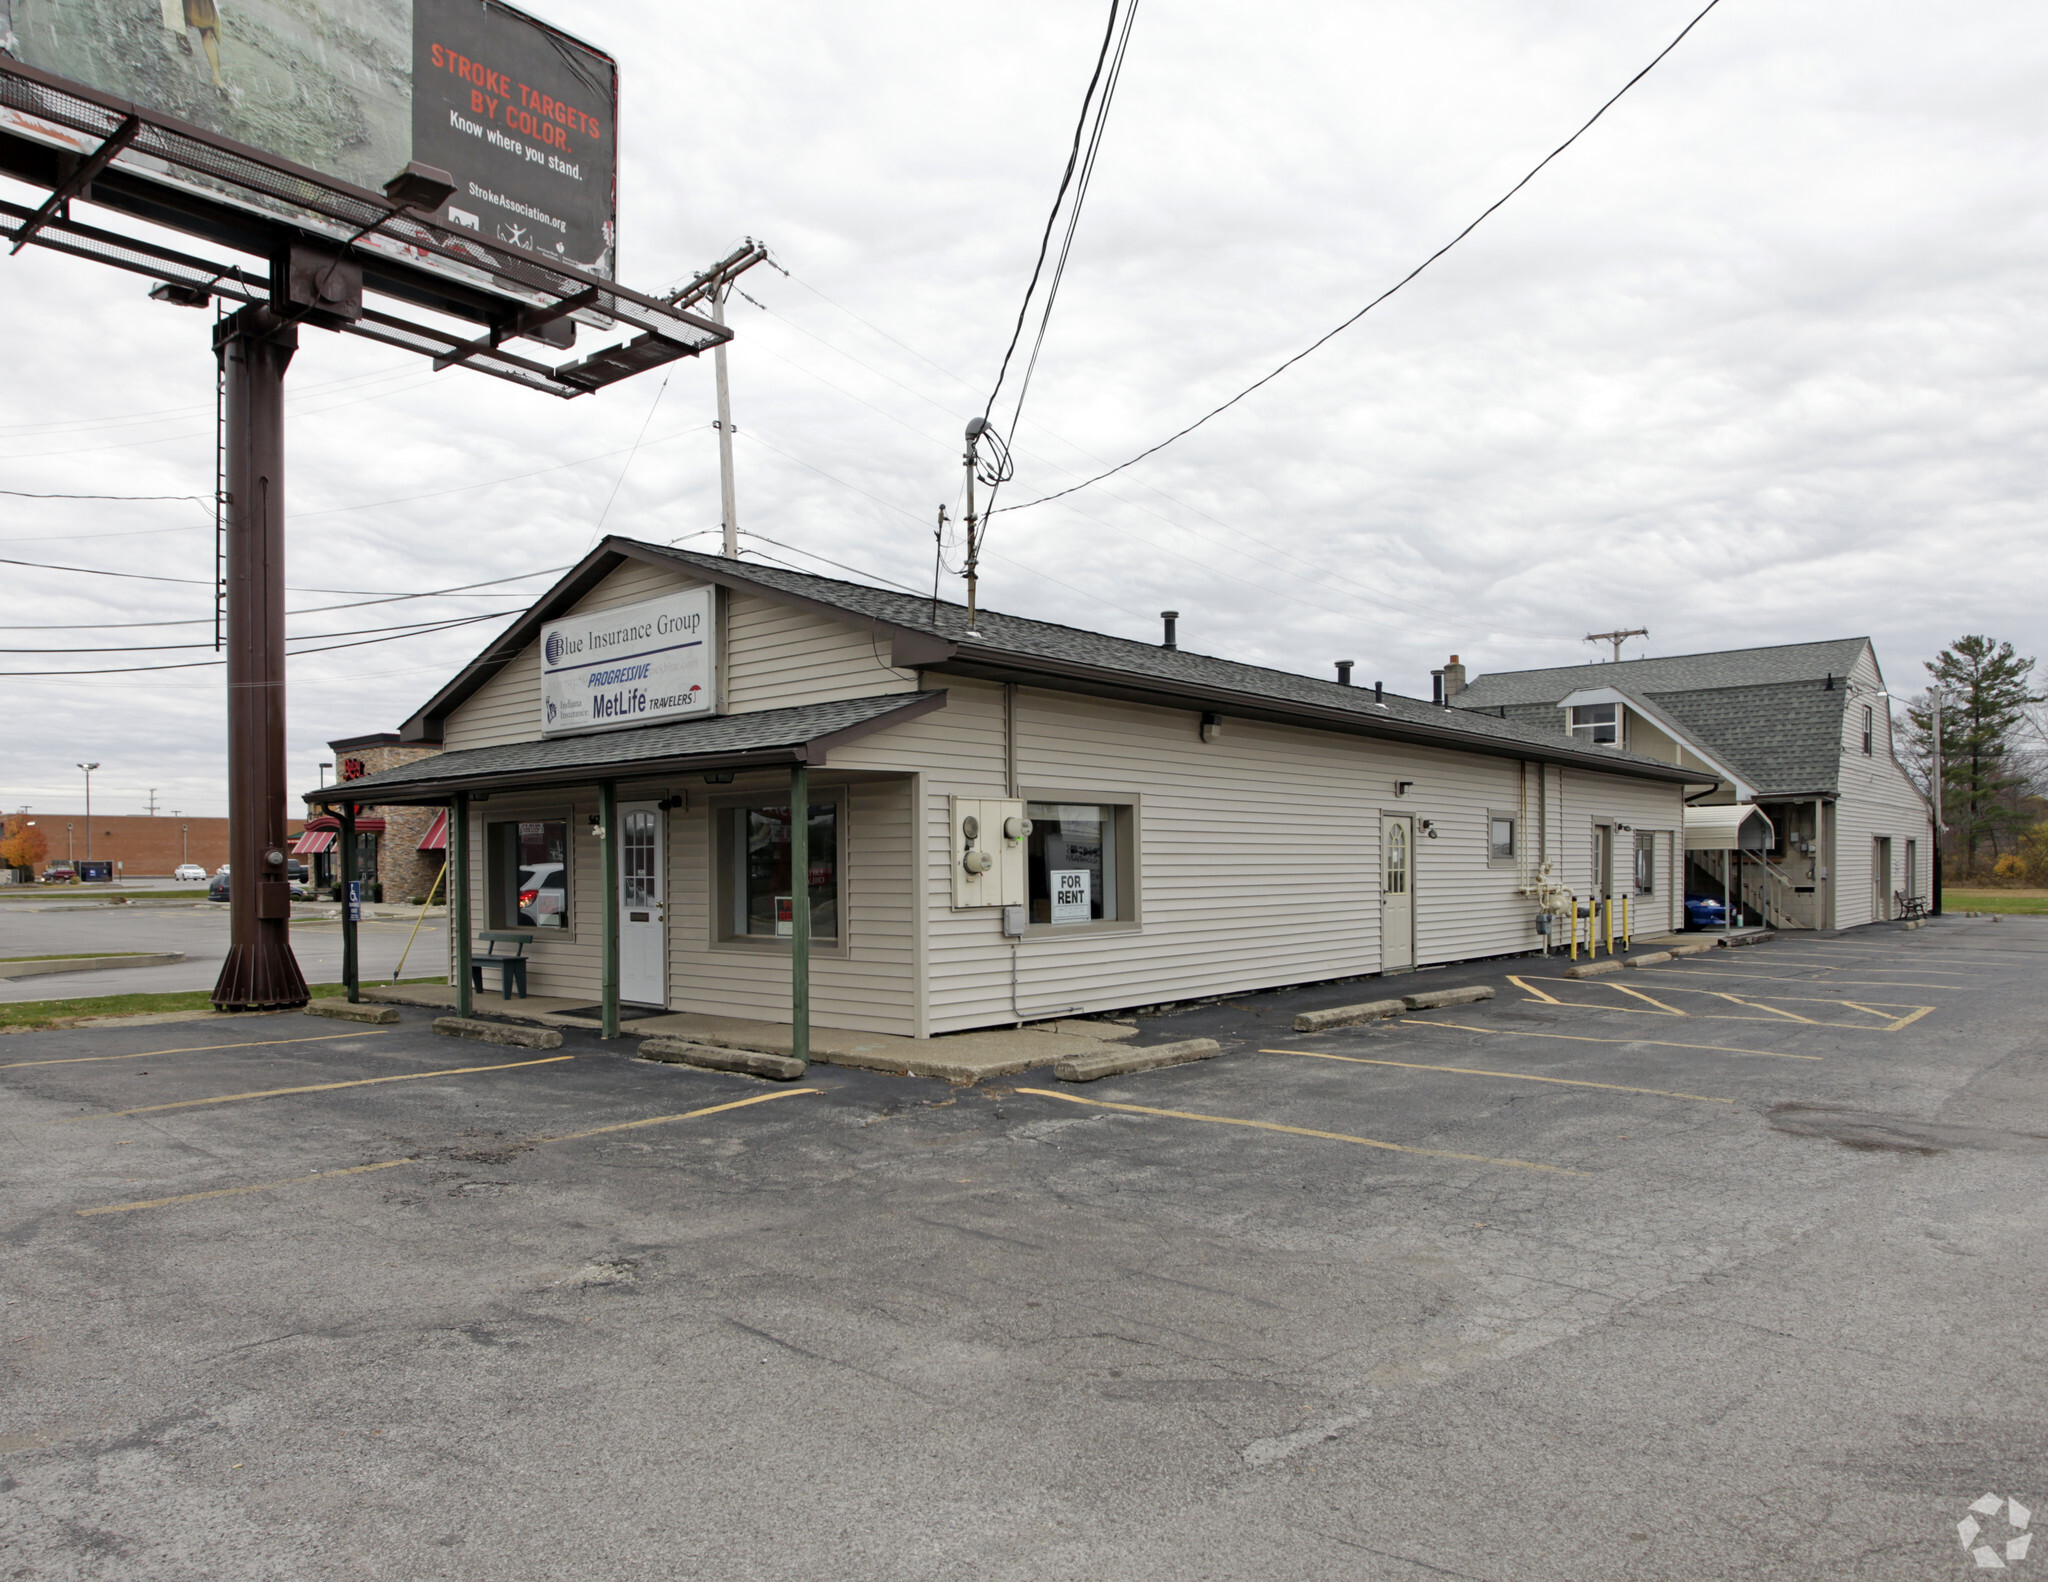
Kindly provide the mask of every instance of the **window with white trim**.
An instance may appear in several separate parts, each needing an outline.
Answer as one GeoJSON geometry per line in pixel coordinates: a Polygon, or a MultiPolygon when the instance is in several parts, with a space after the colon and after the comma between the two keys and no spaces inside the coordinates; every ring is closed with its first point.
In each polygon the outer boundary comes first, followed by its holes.
{"type": "Polygon", "coordinates": [[[1614,703],[1571,705],[1569,712],[1571,734],[1582,740],[1598,744],[1621,745],[1620,705],[1614,703]]]}
{"type": "Polygon", "coordinates": [[[1634,888],[1639,895],[1653,895],[1656,890],[1656,847],[1657,837],[1654,832],[1637,832],[1634,841],[1634,888]]]}
{"type": "MultiPolygon", "coordinates": [[[[774,941],[794,937],[794,893],[791,869],[791,807],[787,795],[769,796],[717,809],[721,939],[774,941]]],[[[814,795],[808,810],[809,897],[812,940],[830,946],[838,941],[841,925],[839,849],[844,797],[833,791],[814,795]]]]}
{"type": "Polygon", "coordinates": [[[1513,862],[1517,852],[1517,821],[1514,816],[1500,813],[1489,813],[1488,855],[1491,862],[1513,862]]]}
{"type": "Polygon", "coordinates": [[[1865,705],[1862,711],[1862,725],[1861,748],[1863,755],[1868,756],[1873,755],[1874,735],[1874,710],[1872,706],[1865,705]]]}

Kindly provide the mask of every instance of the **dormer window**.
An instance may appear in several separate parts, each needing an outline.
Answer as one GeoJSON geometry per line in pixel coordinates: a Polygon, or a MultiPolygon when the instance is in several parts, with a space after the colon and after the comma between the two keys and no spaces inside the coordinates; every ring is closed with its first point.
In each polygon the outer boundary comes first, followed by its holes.
{"type": "Polygon", "coordinates": [[[1569,708],[1571,734],[1580,739],[1592,743],[1618,746],[1620,742],[1619,705],[1614,703],[1574,705],[1569,708]]]}

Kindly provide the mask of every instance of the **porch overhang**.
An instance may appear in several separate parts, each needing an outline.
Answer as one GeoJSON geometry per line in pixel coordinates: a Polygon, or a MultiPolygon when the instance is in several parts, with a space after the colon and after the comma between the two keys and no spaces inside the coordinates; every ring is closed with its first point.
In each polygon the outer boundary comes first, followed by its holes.
{"type": "Polygon", "coordinates": [[[511,791],[651,778],[675,774],[825,764],[832,748],[945,707],[948,694],[937,690],[892,694],[629,729],[445,752],[374,775],[304,793],[308,804],[445,805],[458,793],[511,791]]]}

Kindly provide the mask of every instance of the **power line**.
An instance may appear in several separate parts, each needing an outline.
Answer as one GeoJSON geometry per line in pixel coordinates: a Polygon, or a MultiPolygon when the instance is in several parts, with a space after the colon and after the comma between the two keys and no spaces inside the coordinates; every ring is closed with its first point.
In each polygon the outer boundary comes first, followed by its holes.
{"type": "MultiPolygon", "coordinates": [[[[46,671],[0,671],[0,677],[59,678],[157,672],[218,667],[225,664],[224,659],[156,665],[46,671]]],[[[502,611],[488,615],[453,621],[424,630],[404,632],[391,636],[371,637],[349,642],[293,651],[286,657],[295,658],[313,654],[403,640],[412,637],[427,635],[482,620],[506,618],[518,612],[502,611]]]]}
{"type": "Polygon", "coordinates": [[[1250,385],[1172,435],[1123,462],[1088,480],[1005,510],[1018,511],[1051,501],[1098,483],[1163,450],[1230,409],[1335,338],[1416,279],[1530,183],[1545,167],[1564,153],[1670,53],[1721,1],[1710,0],[1663,49],[1593,113],[1585,122],[1459,232],[1391,286],[1331,330],[1250,385]]]}
{"type": "MultiPolygon", "coordinates": [[[[366,595],[364,603],[396,602],[402,600],[449,596],[567,570],[568,565],[535,571],[442,590],[405,594],[385,594],[380,590],[361,590],[301,587],[287,588],[288,592],[321,594],[366,595]]],[[[28,568],[138,580],[213,587],[214,583],[208,579],[191,579],[44,563],[0,557],[0,564],[11,564],[28,568]]],[[[286,613],[293,614],[318,613],[320,609],[356,607],[352,606],[331,606],[286,613]]]]}
{"type": "Polygon", "coordinates": [[[1032,296],[1036,289],[1046,259],[1055,225],[1080,158],[1092,104],[1110,54],[1121,0],[1111,0],[1104,36],[1076,126],[1070,153],[1045,226],[1038,255],[1019,311],[1016,324],[983,413],[984,419],[991,414],[1020,338],[1032,296]]]}
{"type": "Polygon", "coordinates": [[[210,497],[187,495],[128,495],[72,493],[39,493],[6,489],[0,489],[0,495],[31,499],[60,499],[118,501],[188,501],[206,504],[212,504],[210,497]]]}
{"type": "MultiPolygon", "coordinates": [[[[287,642],[306,642],[376,633],[401,632],[418,635],[417,629],[443,629],[503,618],[512,611],[496,611],[472,616],[402,623],[383,627],[332,632],[288,635],[287,642]]],[[[0,648],[0,654],[54,655],[149,652],[215,648],[212,642],[190,644],[146,645],[76,648],[0,648]]]]}

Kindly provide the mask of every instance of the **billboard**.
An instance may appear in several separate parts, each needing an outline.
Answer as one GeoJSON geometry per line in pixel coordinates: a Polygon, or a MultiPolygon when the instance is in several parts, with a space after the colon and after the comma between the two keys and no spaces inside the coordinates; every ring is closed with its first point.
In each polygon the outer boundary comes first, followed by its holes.
{"type": "Polygon", "coordinates": [[[719,713],[715,589],[700,588],[544,624],[541,635],[543,735],[554,735],[666,723],[719,713]]]}
{"type": "MultiPolygon", "coordinates": [[[[432,219],[458,237],[467,232],[609,277],[615,276],[616,66],[610,57],[495,0],[0,0],[0,47],[30,65],[350,183],[378,191],[413,160],[450,172],[457,190],[432,219]]],[[[197,186],[201,179],[131,154],[121,156],[120,167],[197,186]]]]}

